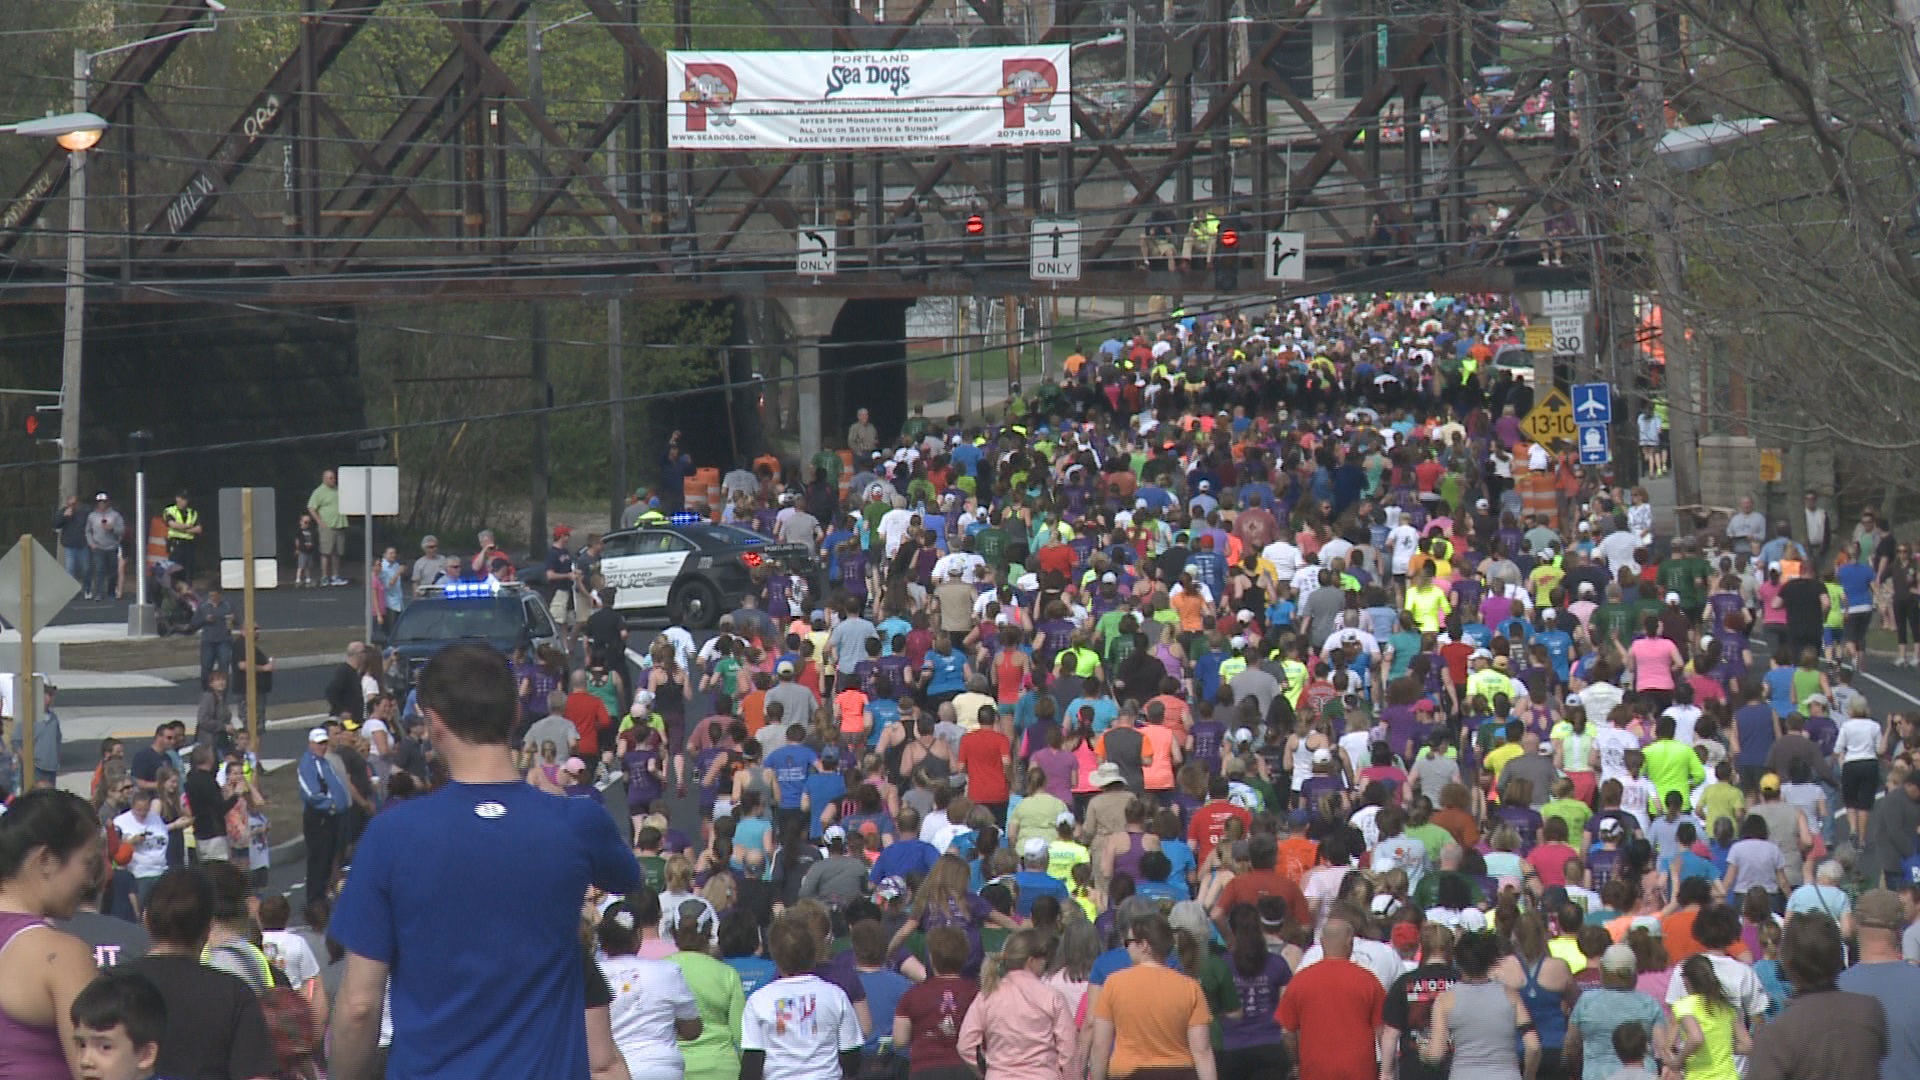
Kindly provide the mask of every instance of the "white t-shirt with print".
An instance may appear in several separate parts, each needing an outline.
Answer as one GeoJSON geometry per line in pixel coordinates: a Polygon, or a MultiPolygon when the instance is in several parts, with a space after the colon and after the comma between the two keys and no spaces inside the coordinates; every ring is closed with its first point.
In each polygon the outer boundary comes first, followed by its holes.
{"type": "Polygon", "coordinates": [[[601,961],[602,970],[614,995],[609,1011],[612,1037],[633,1077],[653,1077],[684,1071],[684,1059],[676,1038],[675,1021],[699,1016],[697,1003],[681,968],[670,960],[643,959],[635,955],[613,956],[601,961]]]}
{"type": "Polygon", "coordinates": [[[307,941],[296,933],[285,930],[262,932],[262,950],[269,960],[285,974],[290,984],[296,988],[304,987],[311,980],[320,977],[321,968],[307,941]]]}
{"type": "Polygon", "coordinates": [[[133,852],[128,868],[136,879],[158,877],[167,870],[168,826],[158,810],[151,807],[145,819],[137,818],[131,809],[119,814],[112,822],[123,841],[131,845],[133,852]]]}
{"type": "Polygon", "coordinates": [[[859,1048],[863,1041],[859,1020],[844,990],[809,973],[780,978],[757,989],[747,1000],[742,1020],[741,1051],[763,1051],[766,1057],[763,1074],[770,1080],[842,1080],[838,1053],[859,1048]]]}

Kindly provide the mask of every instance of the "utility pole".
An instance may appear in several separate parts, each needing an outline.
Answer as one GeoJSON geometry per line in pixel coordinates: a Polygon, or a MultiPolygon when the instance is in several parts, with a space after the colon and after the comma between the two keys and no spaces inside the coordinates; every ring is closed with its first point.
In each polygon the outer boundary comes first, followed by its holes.
{"type": "MultiPolygon", "coordinates": [[[[1660,293],[1661,333],[1671,439],[1671,468],[1674,482],[1676,507],[1695,507],[1701,502],[1695,372],[1685,313],[1685,264],[1679,236],[1681,206],[1671,184],[1676,174],[1670,173],[1654,182],[1648,196],[1656,275],[1660,293]]],[[[1666,133],[1665,63],[1671,59],[1661,50],[1655,5],[1644,2],[1636,6],[1642,113],[1646,120],[1649,145],[1654,144],[1666,133]]]]}
{"type": "MultiPolygon", "coordinates": [[[[68,212],[66,251],[61,397],[59,492],[62,502],[78,495],[81,436],[84,328],[86,282],[86,213],[89,152],[85,150],[69,151],[68,212]]],[[[72,90],[74,112],[87,110],[91,55],[78,48],[73,53],[72,90]]],[[[145,508],[135,507],[136,513],[143,513],[145,508]]]]}

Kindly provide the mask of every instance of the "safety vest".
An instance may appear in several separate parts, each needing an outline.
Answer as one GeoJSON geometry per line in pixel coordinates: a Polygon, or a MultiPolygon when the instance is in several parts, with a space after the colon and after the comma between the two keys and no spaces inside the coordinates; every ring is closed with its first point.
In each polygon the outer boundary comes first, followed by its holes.
{"type": "Polygon", "coordinates": [[[659,510],[650,508],[640,514],[636,520],[636,524],[642,526],[654,526],[667,524],[669,520],[667,516],[659,510]]]}
{"type": "Polygon", "coordinates": [[[193,540],[193,534],[188,530],[197,524],[199,515],[196,509],[190,507],[183,509],[176,505],[165,508],[163,518],[167,524],[167,537],[168,541],[179,540],[193,540]]]}

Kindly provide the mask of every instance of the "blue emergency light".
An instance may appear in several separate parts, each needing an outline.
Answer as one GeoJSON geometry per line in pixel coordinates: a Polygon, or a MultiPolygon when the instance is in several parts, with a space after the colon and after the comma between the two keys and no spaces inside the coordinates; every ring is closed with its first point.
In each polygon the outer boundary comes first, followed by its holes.
{"type": "Polygon", "coordinates": [[[490,577],[479,581],[468,581],[448,582],[443,589],[443,596],[450,599],[491,597],[498,594],[498,582],[490,577]]]}
{"type": "Polygon", "coordinates": [[[691,511],[681,511],[672,513],[669,517],[669,524],[683,526],[701,523],[704,519],[702,515],[691,511]]]}

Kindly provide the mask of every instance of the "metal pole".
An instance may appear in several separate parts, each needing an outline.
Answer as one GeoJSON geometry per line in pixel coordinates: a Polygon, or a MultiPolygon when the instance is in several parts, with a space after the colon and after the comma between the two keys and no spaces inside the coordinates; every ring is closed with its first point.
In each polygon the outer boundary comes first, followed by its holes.
{"type": "Polygon", "coordinates": [[[39,703],[35,696],[34,669],[34,638],[37,631],[34,618],[34,587],[35,541],[30,533],[21,537],[16,549],[20,554],[20,620],[19,673],[14,683],[17,719],[22,726],[22,791],[31,790],[34,778],[34,737],[39,703]]]}
{"type": "Polygon", "coordinates": [[[257,694],[257,671],[254,663],[256,624],[256,596],[254,566],[255,523],[254,514],[254,488],[244,486],[241,491],[242,549],[244,562],[243,607],[244,634],[241,647],[244,651],[246,714],[245,719],[250,748],[257,754],[259,712],[257,694]]]}
{"type": "Polygon", "coordinates": [[[148,538],[147,534],[148,522],[146,515],[146,479],[143,465],[136,468],[134,488],[134,509],[136,540],[136,564],[138,568],[136,575],[136,607],[143,609],[148,605],[147,572],[146,566],[148,538]]]}
{"type": "Polygon", "coordinates": [[[610,528],[620,528],[628,486],[625,420],[625,396],[622,313],[620,299],[615,295],[607,300],[609,408],[609,437],[612,484],[610,507],[610,528]]]}
{"type": "Polygon", "coordinates": [[[542,551],[548,542],[547,532],[550,438],[550,417],[548,411],[552,404],[548,357],[548,322],[545,304],[536,300],[532,305],[531,334],[531,374],[536,397],[535,406],[539,411],[535,414],[532,459],[530,525],[532,551],[542,551]]]}
{"type": "MultiPolygon", "coordinates": [[[[1665,381],[1669,407],[1671,462],[1676,507],[1694,507],[1701,502],[1698,437],[1692,349],[1686,334],[1684,258],[1678,233],[1682,208],[1673,190],[1675,176],[1672,172],[1655,179],[1648,201],[1653,220],[1654,259],[1661,306],[1661,343],[1665,358],[1665,381]]],[[[1648,140],[1656,143],[1665,132],[1664,64],[1672,59],[1660,45],[1656,10],[1652,4],[1640,4],[1636,13],[1648,140]]],[[[1676,512],[1678,521],[1693,511],[1676,512]]],[[[1680,529],[1681,535],[1690,535],[1692,529],[1680,529]]]]}
{"type": "MultiPolygon", "coordinates": [[[[68,216],[66,254],[60,446],[59,489],[61,501],[79,495],[78,469],[80,456],[86,255],[85,242],[87,186],[87,151],[74,151],[69,153],[68,216]]],[[[86,111],[90,58],[84,50],[74,50],[72,91],[75,111],[86,111]]]]}
{"type": "MultiPolygon", "coordinates": [[[[365,479],[363,488],[364,504],[364,548],[365,576],[368,592],[366,599],[364,620],[365,630],[363,641],[370,645],[372,641],[374,601],[378,595],[374,580],[372,551],[374,540],[373,528],[372,471],[373,466],[364,466],[365,479]]],[[[250,562],[251,553],[250,548],[247,554],[250,562]]]]}

